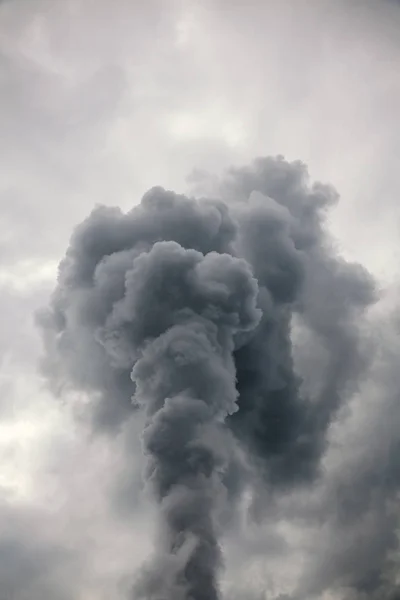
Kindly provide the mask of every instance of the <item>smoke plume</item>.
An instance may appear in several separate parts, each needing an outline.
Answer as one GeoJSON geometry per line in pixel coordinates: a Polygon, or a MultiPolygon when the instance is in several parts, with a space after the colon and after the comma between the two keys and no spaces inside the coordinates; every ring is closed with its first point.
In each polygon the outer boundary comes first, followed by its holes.
{"type": "MultiPolygon", "coordinates": [[[[145,479],[159,507],[160,527],[154,560],[144,571],[136,587],[136,596],[152,600],[171,599],[215,600],[219,595],[218,581],[221,559],[219,514],[224,504],[235,499],[249,482],[265,489],[285,492],[317,481],[328,442],[330,427],[359,386],[373,358],[365,334],[365,314],[377,298],[374,281],[363,267],[340,258],[325,228],[326,211],[338,200],[334,188],[319,183],[310,184],[305,166],[299,162],[289,163],[281,157],[257,159],[250,167],[231,170],[215,191],[215,199],[194,199],[155,187],[145,194],[140,203],[126,214],[115,208],[100,206],[76,229],[59,270],[59,279],[49,307],[40,317],[47,352],[43,366],[55,390],[83,390],[90,396],[92,425],[97,430],[112,432],[138,411],[147,416],[142,441],[147,463],[145,479]],[[293,339],[300,333],[307,347],[296,364],[293,339]],[[238,463],[237,450],[246,456],[245,465],[238,463]]],[[[260,503],[252,507],[261,515],[265,507],[260,503]]]]}

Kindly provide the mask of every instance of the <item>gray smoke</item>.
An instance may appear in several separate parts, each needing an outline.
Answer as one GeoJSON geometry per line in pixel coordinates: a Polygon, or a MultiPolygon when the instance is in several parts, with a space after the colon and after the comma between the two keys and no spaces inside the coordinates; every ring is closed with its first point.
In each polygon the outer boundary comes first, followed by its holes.
{"type": "MultiPolygon", "coordinates": [[[[132,378],[136,385],[136,401],[145,407],[148,423],[143,433],[144,450],[148,457],[146,478],[150,482],[161,507],[164,519],[163,545],[167,556],[172,556],[191,545],[184,568],[177,571],[173,592],[166,597],[189,597],[195,600],[211,600],[217,597],[216,571],[219,561],[219,551],[213,519],[221,476],[226,460],[215,445],[221,424],[236,408],[235,370],[232,355],[235,332],[251,330],[260,318],[256,306],[257,285],[246,262],[226,254],[210,253],[205,256],[198,251],[185,249],[175,242],[159,242],[149,251],[139,255],[125,275],[125,294],[123,299],[115,304],[100,334],[104,345],[116,362],[125,364],[128,356],[133,365],[132,378]]],[[[154,577],[152,591],[146,588],[145,597],[165,598],[166,583],[161,579],[154,588],[154,577]]]]}
{"type": "Polygon", "coordinates": [[[147,459],[146,479],[159,504],[162,523],[156,557],[137,584],[136,595],[155,600],[170,598],[214,599],[218,596],[218,568],[221,563],[218,515],[225,497],[236,498],[251,473],[259,473],[264,486],[285,490],[317,479],[331,423],[359,385],[371,358],[364,336],[363,315],[376,298],[374,283],[364,268],[339,258],[325,229],[326,210],[337,201],[337,193],[327,185],[309,183],[306,168],[301,162],[289,163],[279,157],[257,159],[250,167],[232,170],[218,188],[218,200],[197,200],[153,187],[138,205],[125,215],[117,208],[98,207],[76,230],[60,267],[58,283],[49,308],[39,316],[47,351],[43,366],[55,390],[78,389],[90,394],[93,427],[111,432],[136,410],[145,411],[147,422],[143,435],[143,446],[147,459]],[[307,336],[311,352],[299,369],[295,368],[292,333],[296,323],[307,336]],[[250,466],[246,475],[236,463],[236,448],[246,450],[250,466]],[[304,383],[310,373],[314,375],[310,390],[304,383]]]}
{"type": "MultiPolygon", "coordinates": [[[[60,284],[53,301],[52,324],[60,327],[54,342],[57,346],[57,356],[64,355],[74,383],[100,392],[103,402],[109,394],[126,409],[135,388],[135,405],[144,407],[148,423],[143,434],[144,451],[148,457],[147,478],[160,504],[163,517],[163,530],[158,551],[168,557],[179,557],[184,553],[186,559],[175,572],[169,596],[185,595],[198,599],[217,597],[216,571],[220,560],[214,522],[220,483],[227,461],[226,449],[221,441],[226,433],[221,430],[226,416],[235,411],[237,395],[233,357],[234,334],[251,330],[259,321],[260,311],[256,308],[257,284],[246,261],[222,252],[229,244],[233,225],[227,218],[227,209],[218,203],[199,204],[159,190],[154,190],[144,198],[142,205],[127,218],[115,211],[101,209],[92,214],[92,221],[79,231],[60,269],[60,284]],[[198,249],[186,249],[176,241],[156,242],[160,238],[172,239],[174,230],[187,218],[178,241],[198,249]],[[82,351],[92,353],[88,372],[82,360],[82,351]],[[74,356],[78,347],[77,341],[82,344],[79,356],[74,356]],[[98,380],[95,373],[102,369],[104,374],[98,380]]],[[[144,592],[145,597],[163,597],[171,571],[159,581],[161,569],[157,569],[148,579],[144,592]]]]}
{"type": "Polygon", "coordinates": [[[125,274],[137,256],[150,249],[158,240],[175,241],[185,248],[191,248],[203,253],[230,251],[231,243],[235,236],[235,225],[226,208],[221,202],[196,202],[159,188],[154,188],[145,195],[140,205],[127,214],[123,214],[118,208],[98,207],[75,231],[65,258],[60,264],[58,285],[53,297],[51,309],[42,313],[40,319],[44,333],[47,352],[44,368],[56,390],[68,388],[81,389],[92,393],[94,427],[108,430],[118,426],[132,409],[131,399],[135,388],[130,376],[132,365],[128,356],[124,364],[111,362],[105,348],[97,339],[97,332],[104,324],[115,303],[125,295],[125,274]]]}
{"type": "Polygon", "coordinates": [[[301,162],[289,163],[279,158],[258,159],[250,168],[232,170],[224,195],[232,196],[244,204],[239,212],[242,252],[252,265],[260,287],[259,303],[263,311],[263,318],[253,337],[236,354],[240,410],[232,419],[234,430],[247,441],[262,461],[263,466],[274,483],[292,484],[296,481],[313,479],[325,446],[326,432],[336,412],[357,385],[369,359],[363,350],[362,313],[376,298],[373,280],[361,266],[349,263],[338,257],[324,228],[325,210],[337,201],[337,193],[331,188],[318,183],[310,186],[305,166],[301,162]],[[300,380],[294,369],[292,352],[291,329],[293,315],[297,316],[310,333],[311,341],[326,358],[319,387],[312,398],[306,398],[300,391],[300,380]]]}

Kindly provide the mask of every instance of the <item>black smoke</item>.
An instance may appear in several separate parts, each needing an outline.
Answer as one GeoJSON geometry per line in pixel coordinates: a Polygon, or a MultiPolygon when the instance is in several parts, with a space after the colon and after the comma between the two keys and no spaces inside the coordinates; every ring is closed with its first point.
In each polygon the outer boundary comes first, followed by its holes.
{"type": "Polygon", "coordinates": [[[310,183],[305,165],[280,158],[259,158],[249,167],[231,170],[218,189],[217,199],[194,199],[159,188],[150,189],[139,204],[126,214],[115,208],[99,207],[76,229],[59,270],[58,283],[49,308],[40,315],[46,350],[43,367],[55,390],[82,389],[91,397],[91,416],[94,429],[113,433],[135,411],[145,411],[147,423],[143,432],[143,449],[147,459],[146,479],[160,507],[161,523],[154,561],[139,580],[135,594],[153,600],[176,598],[211,599],[218,597],[218,570],[221,564],[219,511],[225,500],[239,495],[243,484],[256,474],[258,485],[283,493],[318,481],[331,425],[359,388],[371,364],[372,356],[365,332],[366,314],[378,298],[373,279],[363,267],[341,259],[326,229],[327,210],[338,201],[337,193],[330,186],[310,183]],[[297,330],[304,334],[304,360],[298,369],[292,344],[297,330]],[[248,469],[245,475],[235,463],[237,448],[246,454],[248,469]],[[308,374],[313,373],[313,387],[305,385],[308,374]]]}

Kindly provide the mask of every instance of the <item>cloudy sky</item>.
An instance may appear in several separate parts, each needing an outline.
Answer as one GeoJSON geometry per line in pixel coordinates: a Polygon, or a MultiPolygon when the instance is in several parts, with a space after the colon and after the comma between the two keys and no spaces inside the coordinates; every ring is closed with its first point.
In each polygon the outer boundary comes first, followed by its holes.
{"type": "MultiPolygon", "coordinates": [[[[127,420],[122,427],[104,432],[90,426],[86,408],[92,402],[83,389],[65,394],[51,386],[39,366],[43,348],[34,314],[48,303],[73,228],[99,203],[130,210],[153,185],[189,194],[214,193],[228,168],[249,164],[255,157],[283,155],[288,161],[302,160],[308,167],[312,179],[333,185],[341,197],[326,219],[337,250],[345,259],[362,263],[375,278],[380,296],[366,317],[365,344],[373,346],[375,353],[340,417],[332,422],[320,480],[276,495],[266,486],[250,510],[263,514],[250,518],[243,506],[236,524],[224,532],[225,565],[221,585],[228,598],[263,598],[368,598],[369,591],[382,600],[397,599],[395,530],[398,468],[394,457],[399,440],[400,410],[398,403],[398,265],[400,147],[400,4],[393,0],[0,0],[0,277],[2,313],[0,339],[0,600],[122,600],[131,597],[132,580],[153,548],[158,517],[141,486],[141,417],[127,420]],[[373,491],[361,518],[357,518],[366,486],[373,491]]],[[[292,345],[304,374],[316,363],[302,353],[308,342],[299,333],[292,345]]]]}

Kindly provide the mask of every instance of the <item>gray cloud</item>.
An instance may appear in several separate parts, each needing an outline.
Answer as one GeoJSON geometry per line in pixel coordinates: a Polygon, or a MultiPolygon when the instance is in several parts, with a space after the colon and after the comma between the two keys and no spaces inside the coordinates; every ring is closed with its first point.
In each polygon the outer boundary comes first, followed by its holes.
{"type": "Polygon", "coordinates": [[[40,513],[24,508],[19,510],[15,507],[2,503],[0,510],[0,569],[1,595],[5,600],[9,598],[32,599],[43,599],[68,600],[74,597],[74,591],[71,585],[71,577],[75,578],[80,571],[76,563],[77,557],[55,541],[49,540],[44,542],[40,522],[47,524],[40,513]]]}
{"type": "Polygon", "coordinates": [[[346,598],[397,598],[399,593],[398,580],[399,557],[398,534],[398,523],[399,515],[397,503],[399,485],[398,470],[398,377],[397,372],[398,336],[398,319],[395,313],[380,323],[380,340],[377,344],[375,357],[369,375],[365,377],[352,413],[336,426],[335,436],[337,447],[334,456],[335,467],[326,483],[319,506],[310,507],[309,519],[324,522],[323,534],[316,538],[316,551],[310,564],[310,572],[304,574],[302,582],[302,594],[318,596],[324,589],[335,588],[346,598]]]}
{"type": "Polygon", "coordinates": [[[299,162],[290,164],[278,158],[259,160],[250,168],[233,170],[226,193],[243,199],[253,193],[253,198],[241,215],[241,230],[244,255],[250,260],[259,283],[266,290],[259,296],[264,318],[253,339],[236,352],[240,411],[232,419],[240,436],[247,437],[261,457],[268,456],[272,479],[292,480],[312,477],[323,451],[326,432],[335,413],[356,386],[367,363],[362,348],[362,312],[375,300],[374,283],[368,273],[358,265],[348,264],[336,255],[331,242],[324,229],[325,211],[336,199],[335,191],[318,183],[309,187],[305,167],[299,162]],[[291,318],[296,314],[326,354],[327,365],[323,377],[324,382],[316,398],[305,399],[300,391],[300,381],[293,364],[291,334],[291,318]],[[275,200],[267,202],[263,196],[254,196],[254,191],[275,200]]]}
{"type": "MultiPolygon", "coordinates": [[[[257,322],[258,312],[255,307],[256,286],[246,262],[216,251],[204,255],[198,250],[184,248],[175,242],[154,242],[160,237],[181,237],[191,246],[190,230],[194,230],[193,242],[196,246],[196,233],[200,232],[198,246],[207,248],[228,245],[234,228],[227,218],[227,208],[218,202],[199,203],[157,189],[144,197],[143,204],[126,217],[114,210],[97,210],[77,233],[60,271],[60,286],[53,299],[53,315],[41,319],[48,333],[49,357],[62,356],[78,386],[90,370],[94,379],[83,382],[100,391],[114,413],[114,403],[120,397],[128,407],[133,392],[120,385],[121,374],[131,377],[136,384],[135,402],[147,404],[149,423],[144,432],[144,447],[149,456],[149,475],[163,508],[167,529],[166,556],[173,555],[194,536],[199,540],[190,553],[183,572],[175,576],[186,577],[190,592],[198,599],[216,594],[215,570],[218,564],[218,547],[212,523],[216,492],[212,493],[209,482],[217,477],[221,459],[212,439],[218,435],[218,421],[235,410],[236,391],[232,358],[233,334],[252,328],[257,322]],[[106,363],[118,396],[108,387],[102,388],[106,363]],[[91,334],[89,341],[95,350],[87,352],[85,330],[91,334]],[[106,289],[120,295],[106,300],[106,289]],[[56,336],[52,338],[49,326],[55,328],[56,336]],[[184,438],[176,437],[180,429],[184,438]],[[79,346],[83,352],[76,356],[79,346]],[[175,236],[175,228],[182,233],[175,236]],[[103,373],[100,380],[96,373],[103,373]]],[[[146,595],[156,593],[148,581],[146,595]]],[[[53,370],[48,360],[47,370],[53,370]]]]}
{"type": "MultiPolygon", "coordinates": [[[[229,470],[236,455],[230,435],[214,429],[211,407],[218,407],[237,439],[249,451],[250,463],[261,470],[268,493],[259,495],[253,509],[258,519],[263,511],[260,501],[268,496],[269,485],[291,487],[313,481],[320,473],[321,461],[328,446],[330,428],[340,410],[357,390],[373,357],[368,344],[363,348],[367,308],[377,300],[373,278],[360,266],[339,258],[325,229],[325,211],[338,197],[329,186],[308,183],[306,168],[301,162],[289,163],[280,158],[257,159],[249,168],[233,170],[219,188],[223,200],[195,200],[153,187],[138,206],[125,214],[118,209],[99,207],[76,230],[60,268],[58,284],[49,309],[40,316],[47,349],[45,369],[53,382],[86,390],[94,399],[95,428],[122,423],[132,410],[131,397],[136,407],[145,406],[149,421],[142,438],[149,463],[148,478],[152,481],[167,528],[158,542],[159,561],[141,581],[137,593],[156,598],[165,585],[171,594],[185,594],[183,573],[196,598],[216,593],[215,569],[218,564],[218,546],[211,519],[221,493],[215,486],[213,474],[222,469],[227,473],[221,480],[230,487],[229,470]],[[295,368],[291,330],[293,317],[299,319],[302,327],[325,355],[325,369],[319,374],[316,397],[304,396],[301,378],[295,368]],[[255,295],[246,282],[248,263],[259,283],[258,305],[263,316],[254,331],[244,332],[254,320],[246,294],[255,295]],[[199,546],[191,547],[186,534],[200,536],[199,546]],[[239,411],[233,411],[237,392],[239,411]]],[[[243,477],[242,486],[249,477],[236,466],[236,477],[243,477]]],[[[235,496],[242,485],[234,481],[235,496]]]]}
{"type": "MultiPolygon", "coordinates": [[[[243,373],[249,372],[256,351],[269,366],[264,373],[257,363],[257,389],[272,400],[265,415],[251,408],[249,417],[237,415],[241,445],[233,444],[223,480],[235,502],[223,516],[227,577],[234,576],[232,595],[271,597],[297,589],[304,597],[334,593],[338,598],[375,596],[386,599],[396,594],[396,510],[391,508],[396,498],[396,346],[387,329],[378,333],[365,326],[364,314],[373,296],[367,276],[343,263],[327,236],[323,259],[310,249],[321,218],[322,228],[334,231],[343,255],[365,263],[380,277],[397,277],[398,104],[399,14],[397,2],[301,0],[232,2],[228,14],[224,2],[177,3],[74,0],[11,0],[0,3],[1,98],[0,266],[2,324],[0,342],[1,483],[18,489],[31,504],[31,479],[43,493],[39,510],[1,506],[16,563],[19,553],[31,581],[30,597],[120,598],[130,586],[130,576],[146,553],[154,518],[149,520],[141,499],[140,416],[128,400],[135,390],[127,369],[115,369],[92,336],[122,287],[121,272],[132,258],[128,248],[100,269],[105,303],[96,305],[90,327],[81,327],[80,346],[73,357],[71,340],[64,336],[64,362],[52,365],[59,371],[57,386],[84,389],[92,401],[80,405],[81,393],[66,394],[79,416],[89,416],[96,429],[117,435],[86,440],[85,430],[70,421],[65,403],[51,404],[33,370],[39,342],[31,330],[32,311],[47,298],[48,286],[36,275],[48,261],[58,261],[74,224],[82,220],[94,203],[120,204],[126,212],[155,181],[167,188],[184,189],[184,175],[195,166],[218,173],[229,164],[246,164],[254,155],[280,153],[305,159],[312,173],[337,184],[343,198],[326,217],[323,206],[301,224],[311,246],[306,253],[292,246],[299,216],[275,187],[271,202],[253,195],[250,203],[257,219],[230,208],[233,231],[226,230],[225,251],[260,256],[276,248],[273,261],[259,259],[259,272],[271,288],[258,296],[267,311],[254,337],[236,337],[243,373]],[[260,248],[251,240],[259,219],[274,226],[260,248]],[[49,513],[54,482],[69,496],[59,503],[54,521],[49,513]],[[250,491],[252,512],[239,527],[236,520],[250,491]],[[264,454],[261,483],[250,476],[264,454]],[[375,362],[390,365],[386,377],[378,377],[375,362]],[[379,360],[371,348],[379,338],[385,350],[379,360]],[[58,440],[74,432],[75,439],[66,445],[58,440]],[[240,228],[247,228],[248,236],[239,243],[240,228]],[[27,510],[26,529],[17,530],[27,510]],[[36,544],[33,549],[29,532],[35,532],[36,544]],[[64,415],[53,423],[55,409],[64,415]],[[104,452],[113,456],[103,465],[104,452]],[[85,357],[94,355],[91,369],[85,357]],[[101,485],[113,472],[113,482],[101,485]],[[98,509],[99,496],[107,506],[98,509]],[[136,505],[142,516],[135,520],[136,505]]],[[[0,575],[18,598],[29,592],[11,572],[0,575]]],[[[84,296],[70,313],[70,331],[79,329],[84,296]]],[[[243,194],[243,174],[234,175],[229,198],[243,194]]],[[[182,246],[190,247],[195,230],[181,231],[182,246]]],[[[162,564],[166,574],[181,566],[187,555],[179,554],[176,565],[162,564]]],[[[336,193],[324,187],[320,199],[335,203],[336,193]]],[[[266,186],[255,182],[255,165],[246,170],[256,190],[266,186]]],[[[240,385],[251,391],[243,374],[240,385]]],[[[230,442],[221,438],[219,452],[230,442]]]]}

